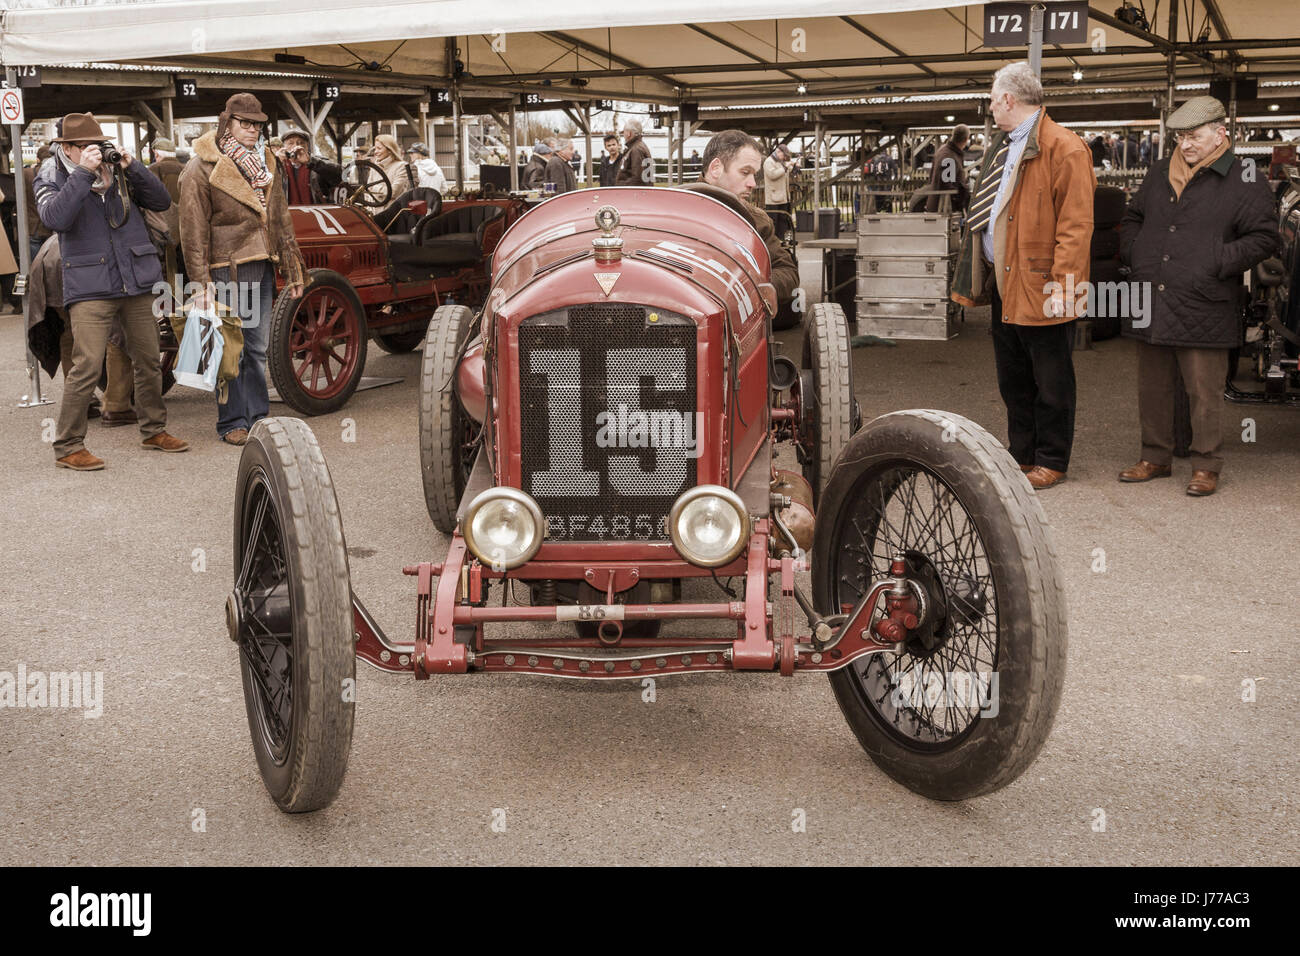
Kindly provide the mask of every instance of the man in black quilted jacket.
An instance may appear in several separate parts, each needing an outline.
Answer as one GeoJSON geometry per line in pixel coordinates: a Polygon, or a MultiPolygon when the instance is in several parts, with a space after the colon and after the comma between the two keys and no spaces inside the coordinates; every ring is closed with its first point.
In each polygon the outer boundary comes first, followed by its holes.
{"type": "Polygon", "coordinates": [[[1189,99],[1169,117],[1167,128],[1178,137],[1171,154],[1152,167],[1121,221],[1121,256],[1149,307],[1125,323],[1124,334],[1138,340],[1138,399],[1142,448],[1140,461],[1119,473],[1119,481],[1140,482],[1172,474],[1174,392],[1179,369],[1190,401],[1193,475],[1186,494],[1201,497],[1215,492],[1222,463],[1222,407],[1229,349],[1240,345],[1239,302],[1243,273],[1275,252],[1279,242],[1278,219],[1266,172],[1235,156],[1228,136],[1224,104],[1206,95],[1189,99]]]}

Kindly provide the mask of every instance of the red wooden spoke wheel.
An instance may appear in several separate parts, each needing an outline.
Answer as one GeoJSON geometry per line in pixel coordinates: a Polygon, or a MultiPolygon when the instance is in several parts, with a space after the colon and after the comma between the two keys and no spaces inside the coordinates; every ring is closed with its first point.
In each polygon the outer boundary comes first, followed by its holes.
{"type": "Polygon", "coordinates": [[[318,415],[336,411],[346,403],[356,388],[364,368],[368,336],[363,306],[354,289],[341,275],[327,270],[312,270],[302,297],[295,300],[281,294],[273,308],[268,356],[268,364],[274,384],[281,398],[296,411],[308,415],[318,415]]]}

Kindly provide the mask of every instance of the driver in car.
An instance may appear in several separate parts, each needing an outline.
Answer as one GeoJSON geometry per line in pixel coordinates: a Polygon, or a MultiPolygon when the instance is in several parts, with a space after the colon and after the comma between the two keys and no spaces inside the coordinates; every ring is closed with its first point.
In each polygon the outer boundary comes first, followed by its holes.
{"type": "Polygon", "coordinates": [[[792,298],[799,285],[798,267],[789,252],[779,241],[774,224],[765,211],[749,202],[765,157],[759,142],[742,130],[733,129],[716,133],[709,141],[701,159],[701,182],[730,192],[746,204],[755,228],[766,245],[771,263],[771,280],[780,303],[792,298]]]}

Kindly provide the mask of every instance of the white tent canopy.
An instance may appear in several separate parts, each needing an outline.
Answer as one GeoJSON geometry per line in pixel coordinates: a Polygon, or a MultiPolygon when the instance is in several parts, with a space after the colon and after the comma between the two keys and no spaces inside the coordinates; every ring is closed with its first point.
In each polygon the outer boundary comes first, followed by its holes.
{"type": "MultiPolygon", "coordinates": [[[[994,49],[983,45],[982,5],[965,0],[811,0],[792,7],[788,0],[662,0],[649,4],[598,4],[588,0],[277,0],[0,0],[0,57],[7,66],[34,64],[50,67],[87,61],[148,62],[195,68],[264,69],[285,53],[305,58],[301,70],[374,86],[457,87],[462,96],[493,99],[530,91],[558,101],[605,99],[737,106],[880,96],[892,97],[982,91],[996,67],[1026,54],[1024,48],[994,49]]],[[[1178,3],[1176,62],[1181,80],[1245,70],[1270,86],[1269,96],[1294,97],[1276,83],[1300,80],[1300,39],[1278,37],[1294,24],[1294,0],[1271,0],[1229,5],[1219,0],[1178,3]]],[[[1092,102],[1126,86],[1135,91],[1163,87],[1170,49],[1169,5],[1160,5],[1150,32],[1114,18],[1114,0],[1091,6],[1087,43],[1044,49],[1043,74],[1047,85],[1070,86],[1077,71],[1084,79],[1076,93],[1092,102]]]]}
{"type": "Polygon", "coordinates": [[[372,3],[348,0],[184,0],[87,0],[70,4],[48,0],[11,0],[0,4],[4,10],[0,54],[5,65],[56,65],[95,59],[123,61],[198,55],[238,54],[344,45],[361,52],[373,44],[390,44],[372,51],[382,58],[391,48],[390,40],[411,42],[416,49],[404,51],[390,61],[396,72],[428,66],[428,58],[420,54],[430,47],[414,41],[461,36],[499,37],[553,31],[602,31],[624,27],[655,27],[697,23],[779,20],[793,28],[806,20],[838,16],[962,7],[971,0],[810,0],[800,3],[795,17],[787,0],[715,0],[705,5],[696,0],[659,0],[651,5],[598,4],[585,0],[493,0],[376,0],[372,3]]]}

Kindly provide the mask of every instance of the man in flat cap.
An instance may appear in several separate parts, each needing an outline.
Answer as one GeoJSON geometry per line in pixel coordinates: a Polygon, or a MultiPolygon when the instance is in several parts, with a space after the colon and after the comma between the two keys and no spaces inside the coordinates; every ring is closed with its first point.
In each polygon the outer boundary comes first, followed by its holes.
{"type": "Polygon", "coordinates": [[[1192,97],[1168,117],[1167,126],[1174,139],[1172,155],[1152,166],[1121,222],[1121,257],[1148,308],[1125,322],[1124,335],[1138,340],[1138,405],[1141,433],[1141,460],[1119,473],[1120,482],[1141,482],[1170,475],[1174,442],[1174,392],[1179,369],[1190,401],[1192,476],[1186,494],[1201,497],[1215,493],[1222,462],[1222,407],[1229,349],[1240,345],[1239,302],[1242,274],[1273,253],[1279,242],[1277,214],[1266,176],[1257,176],[1253,162],[1235,157],[1228,135],[1224,105],[1212,96],[1192,97]]]}

